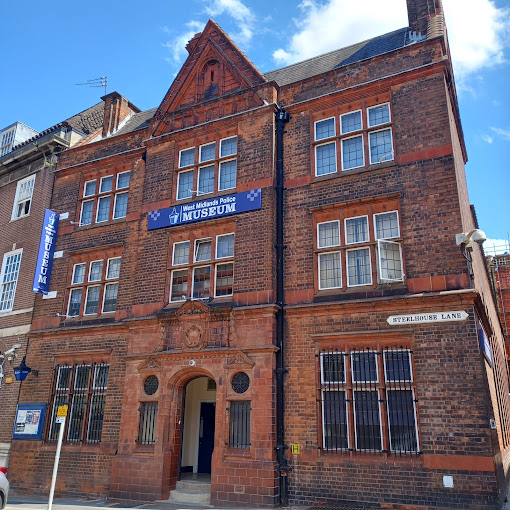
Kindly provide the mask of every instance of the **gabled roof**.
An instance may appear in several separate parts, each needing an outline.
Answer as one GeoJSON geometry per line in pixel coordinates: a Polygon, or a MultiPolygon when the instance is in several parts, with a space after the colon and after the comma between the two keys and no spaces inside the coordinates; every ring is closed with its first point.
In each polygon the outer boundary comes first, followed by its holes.
{"type": "Polygon", "coordinates": [[[322,74],[352,63],[364,60],[405,46],[413,42],[410,38],[408,28],[404,28],[343,48],[299,62],[283,68],[268,72],[264,74],[265,79],[269,81],[275,80],[279,86],[283,86],[322,74]]]}

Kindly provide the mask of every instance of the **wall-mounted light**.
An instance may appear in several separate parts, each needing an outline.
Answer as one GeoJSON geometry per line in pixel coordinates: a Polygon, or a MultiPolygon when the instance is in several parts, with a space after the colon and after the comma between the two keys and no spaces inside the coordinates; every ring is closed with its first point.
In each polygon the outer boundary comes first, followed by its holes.
{"type": "Polygon", "coordinates": [[[456,234],[456,245],[463,245],[467,249],[472,250],[473,246],[473,241],[481,245],[486,241],[486,234],[482,230],[478,229],[474,229],[469,232],[465,233],[456,234]]]}
{"type": "Polygon", "coordinates": [[[14,370],[15,376],[17,381],[24,381],[30,372],[31,372],[36,376],[38,376],[38,371],[36,370],[32,370],[31,367],[27,366],[26,363],[26,357],[23,357],[23,358],[19,366],[15,367],[14,370]]]}

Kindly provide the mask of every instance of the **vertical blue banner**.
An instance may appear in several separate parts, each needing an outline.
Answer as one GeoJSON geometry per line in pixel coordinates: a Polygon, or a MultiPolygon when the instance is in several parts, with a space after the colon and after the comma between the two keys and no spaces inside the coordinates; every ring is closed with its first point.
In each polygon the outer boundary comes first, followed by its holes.
{"type": "Polygon", "coordinates": [[[38,254],[33,283],[33,292],[44,294],[48,294],[56,242],[59,222],[59,215],[50,210],[46,209],[45,212],[40,241],[38,254]]]}

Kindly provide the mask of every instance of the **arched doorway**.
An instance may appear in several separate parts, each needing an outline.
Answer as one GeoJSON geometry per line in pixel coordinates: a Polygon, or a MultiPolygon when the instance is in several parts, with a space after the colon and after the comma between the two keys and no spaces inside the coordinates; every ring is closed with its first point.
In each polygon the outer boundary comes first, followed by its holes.
{"type": "Polygon", "coordinates": [[[179,478],[196,478],[200,475],[211,476],[211,463],[214,447],[216,404],[216,382],[208,376],[200,376],[189,381],[184,388],[183,405],[182,415],[183,419],[180,461],[179,478]]]}

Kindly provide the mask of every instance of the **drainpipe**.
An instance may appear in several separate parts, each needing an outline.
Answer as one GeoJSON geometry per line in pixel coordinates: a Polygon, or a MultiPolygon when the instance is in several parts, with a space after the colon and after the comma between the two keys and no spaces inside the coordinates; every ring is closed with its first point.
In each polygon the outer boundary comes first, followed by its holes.
{"type": "Polygon", "coordinates": [[[285,318],[284,287],[284,271],[283,252],[284,248],[283,215],[283,137],[285,124],[290,120],[290,115],[280,106],[276,113],[277,155],[277,241],[276,245],[277,261],[277,290],[276,303],[278,307],[277,314],[277,330],[276,341],[278,349],[276,356],[277,367],[276,372],[277,398],[277,443],[275,447],[278,461],[278,471],[280,475],[280,506],[287,506],[288,490],[287,475],[290,470],[284,451],[288,448],[284,441],[284,375],[287,371],[284,366],[284,322],[285,318]]]}

